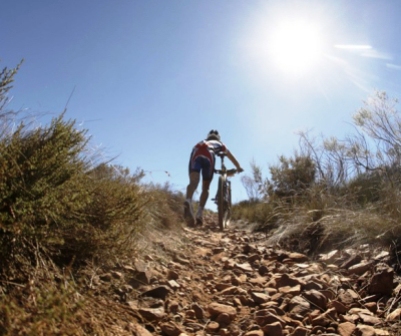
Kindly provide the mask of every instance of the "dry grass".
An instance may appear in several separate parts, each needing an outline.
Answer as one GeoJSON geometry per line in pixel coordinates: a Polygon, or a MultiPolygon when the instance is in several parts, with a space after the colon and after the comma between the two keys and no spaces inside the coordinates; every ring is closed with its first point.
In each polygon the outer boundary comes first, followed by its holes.
{"type": "MultiPolygon", "coordinates": [[[[268,244],[278,245],[313,256],[331,250],[368,244],[373,248],[379,247],[392,251],[397,254],[401,247],[400,239],[401,235],[400,210],[401,199],[398,190],[391,189],[387,184],[380,189],[376,191],[375,195],[380,195],[380,200],[361,203],[358,194],[344,191],[329,194],[319,187],[311,187],[302,196],[289,199],[272,198],[265,202],[245,202],[235,205],[234,214],[237,219],[246,219],[255,223],[255,230],[265,232],[269,235],[268,244]]],[[[355,187],[351,190],[355,193],[355,187]]]]}

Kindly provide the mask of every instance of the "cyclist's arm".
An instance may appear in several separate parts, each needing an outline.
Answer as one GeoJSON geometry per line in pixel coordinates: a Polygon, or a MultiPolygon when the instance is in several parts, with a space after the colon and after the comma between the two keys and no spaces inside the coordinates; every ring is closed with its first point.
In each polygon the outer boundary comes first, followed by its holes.
{"type": "Polygon", "coordinates": [[[236,167],[239,172],[242,172],[243,170],[243,169],[237,160],[231,152],[230,152],[227,148],[225,153],[226,155],[230,160],[236,167]]]}

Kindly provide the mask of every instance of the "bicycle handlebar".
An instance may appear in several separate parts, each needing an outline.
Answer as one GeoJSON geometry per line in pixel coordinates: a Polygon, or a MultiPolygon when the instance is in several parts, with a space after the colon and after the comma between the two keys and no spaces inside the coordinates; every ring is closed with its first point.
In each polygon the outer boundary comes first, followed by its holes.
{"type": "Polygon", "coordinates": [[[235,175],[238,171],[237,169],[231,169],[225,170],[219,169],[215,169],[214,172],[220,174],[226,173],[228,175],[226,176],[231,176],[235,175]]]}

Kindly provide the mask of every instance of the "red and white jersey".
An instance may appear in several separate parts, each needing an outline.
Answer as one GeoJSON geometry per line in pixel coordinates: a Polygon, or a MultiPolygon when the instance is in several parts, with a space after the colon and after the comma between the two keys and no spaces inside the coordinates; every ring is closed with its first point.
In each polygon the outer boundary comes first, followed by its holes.
{"type": "Polygon", "coordinates": [[[214,165],[215,158],[215,154],[222,152],[226,152],[227,150],[226,146],[221,142],[217,140],[203,140],[195,145],[192,151],[191,156],[191,161],[193,162],[196,158],[201,156],[206,158],[211,161],[212,164],[214,165]]]}

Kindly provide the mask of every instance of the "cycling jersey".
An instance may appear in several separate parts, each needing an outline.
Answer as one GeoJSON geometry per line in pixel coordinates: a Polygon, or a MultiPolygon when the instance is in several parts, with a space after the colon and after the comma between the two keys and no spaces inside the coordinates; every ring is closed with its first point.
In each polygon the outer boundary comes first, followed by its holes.
{"type": "Polygon", "coordinates": [[[226,146],[221,142],[217,140],[204,140],[195,145],[191,153],[190,161],[189,166],[189,172],[193,171],[200,172],[202,169],[202,176],[204,180],[211,180],[213,176],[215,164],[215,154],[222,152],[226,152],[227,150],[226,146]]]}

